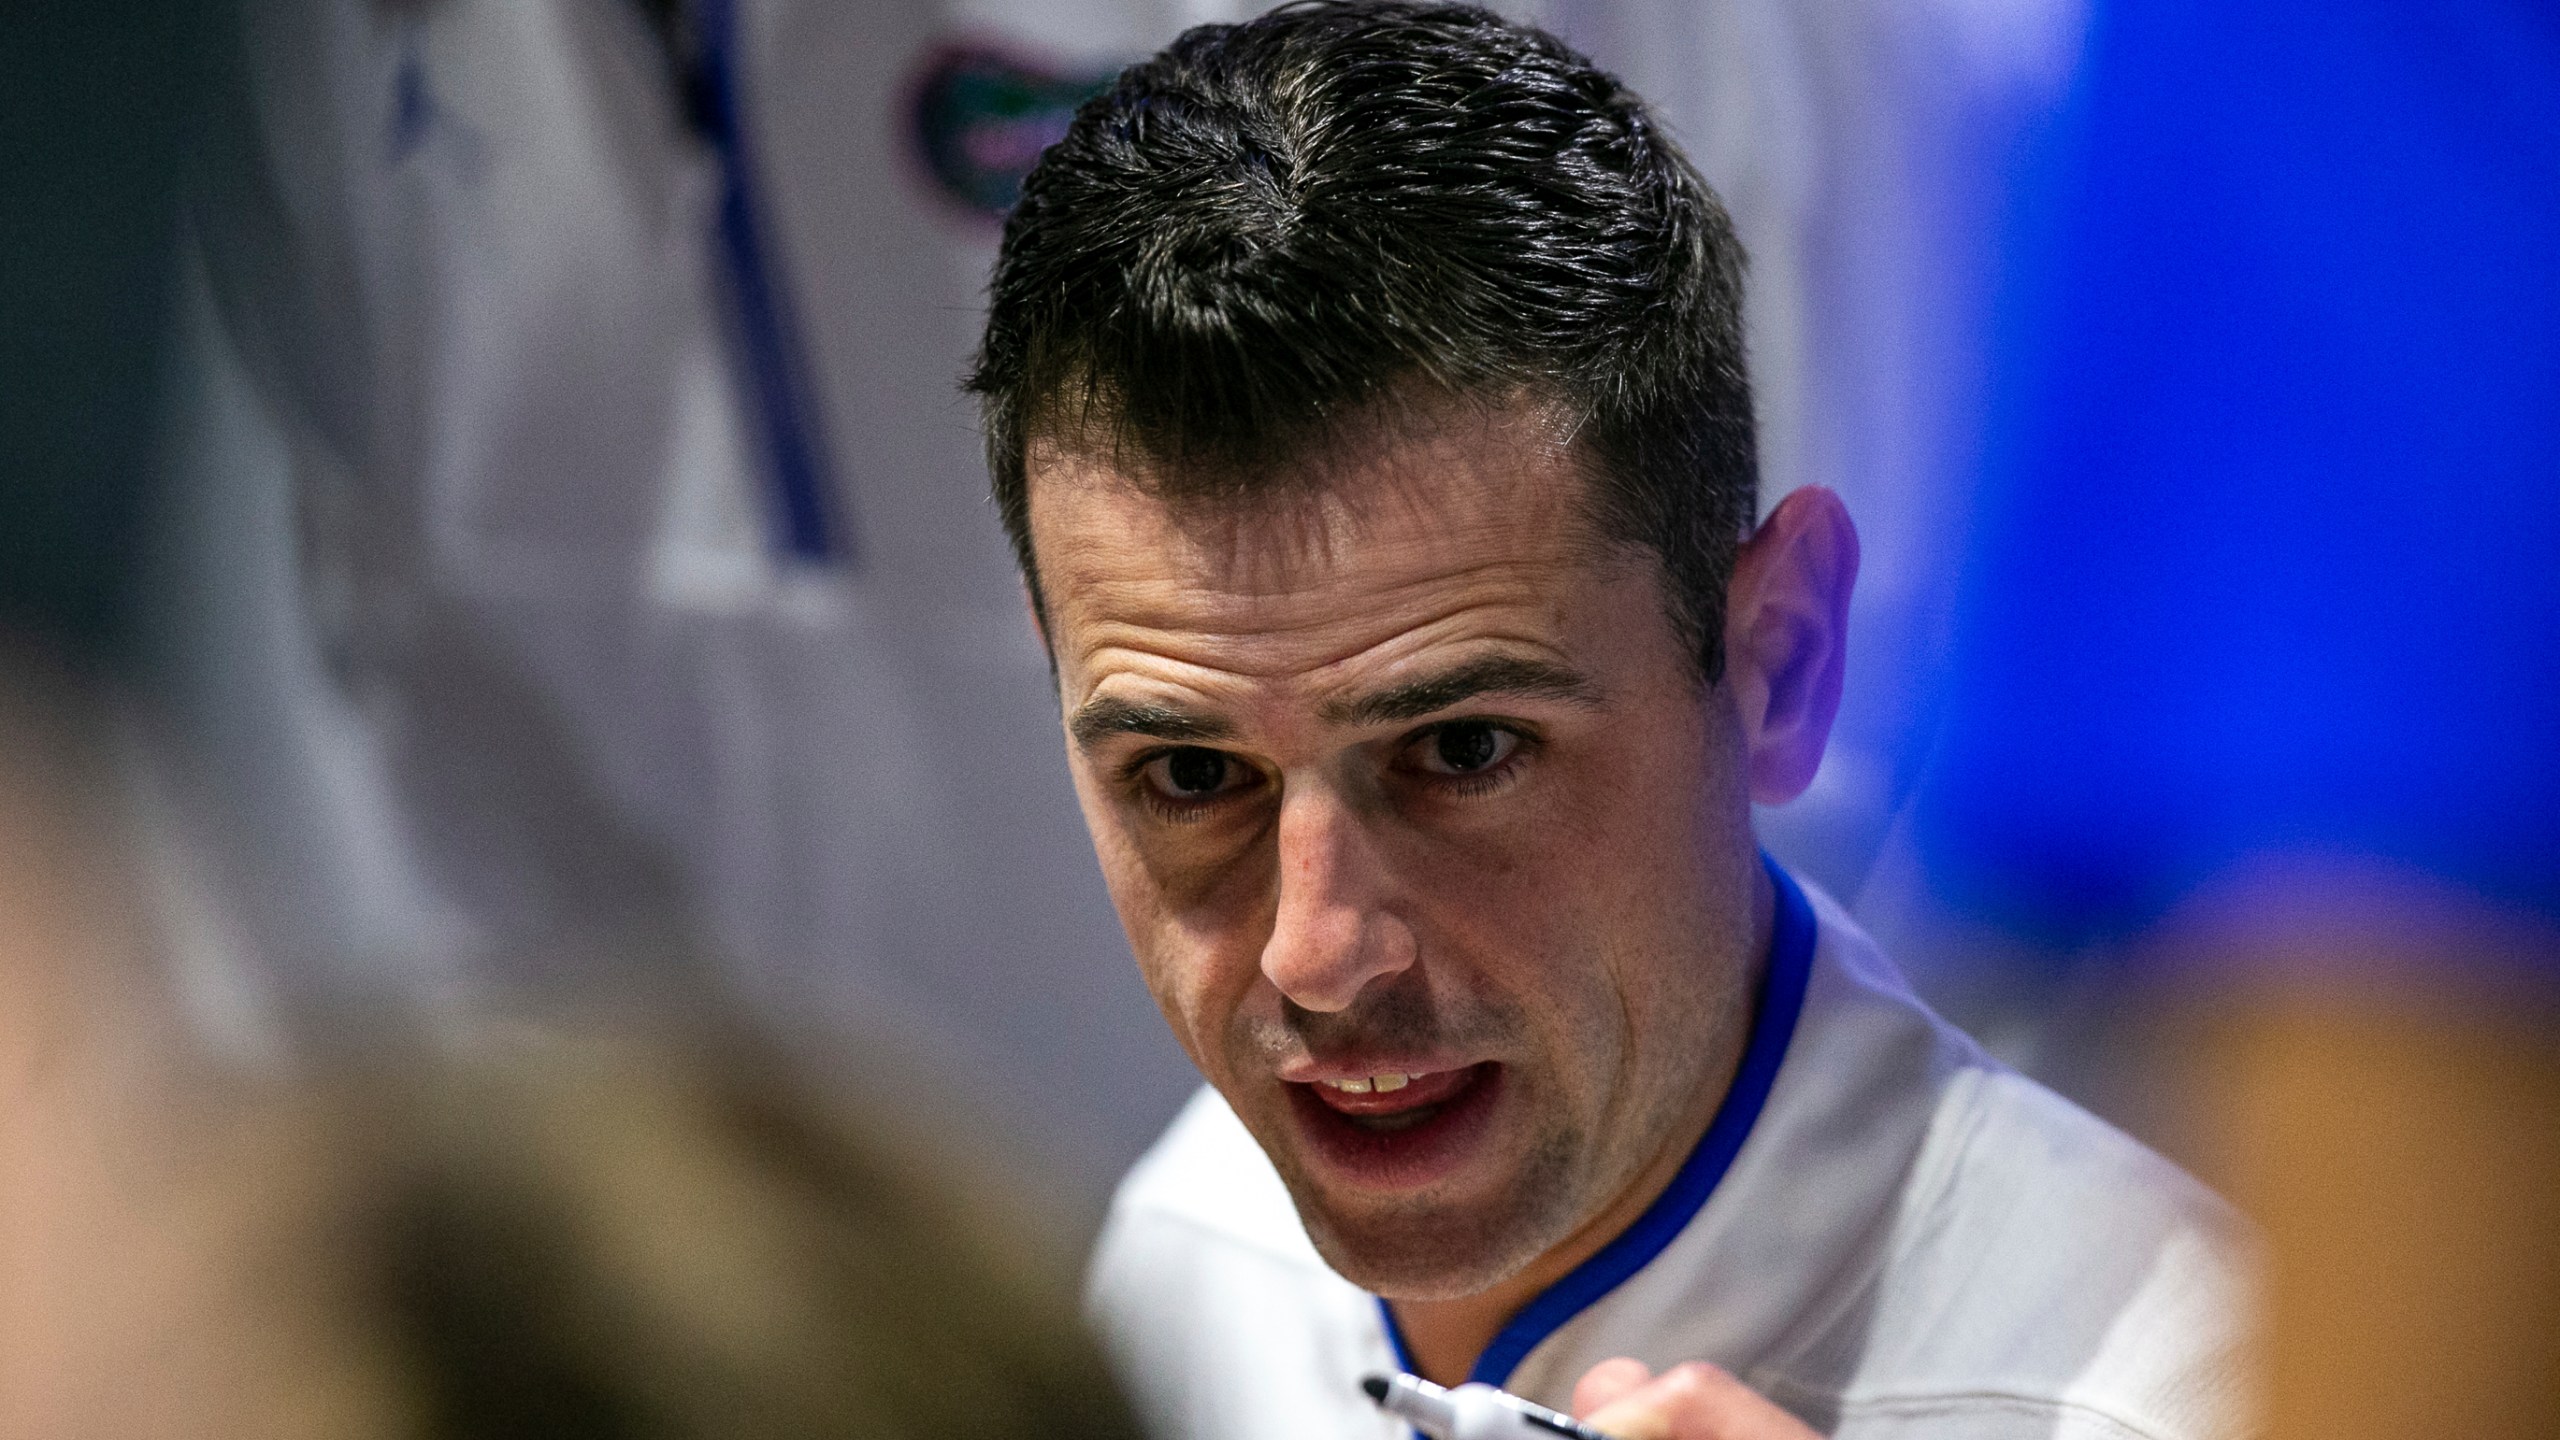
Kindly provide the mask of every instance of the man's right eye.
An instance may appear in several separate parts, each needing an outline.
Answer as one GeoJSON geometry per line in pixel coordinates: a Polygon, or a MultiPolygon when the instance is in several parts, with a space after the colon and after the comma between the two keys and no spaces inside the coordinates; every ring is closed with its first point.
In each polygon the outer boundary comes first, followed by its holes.
{"type": "Polygon", "coordinates": [[[1187,745],[1159,753],[1144,764],[1140,773],[1149,789],[1159,798],[1176,803],[1198,803],[1249,785],[1255,776],[1251,768],[1222,751],[1187,745]]]}

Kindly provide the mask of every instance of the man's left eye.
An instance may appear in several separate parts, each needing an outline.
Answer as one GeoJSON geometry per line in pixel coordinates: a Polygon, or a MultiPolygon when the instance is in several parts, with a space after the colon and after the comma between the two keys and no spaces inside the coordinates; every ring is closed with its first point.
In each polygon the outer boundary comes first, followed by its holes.
{"type": "Polygon", "coordinates": [[[1424,771],[1445,775],[1473,775],[1492,769],[1510,757],[1521,743],[1518,733],[1485,721],[1455,721],[1436,727],[1418,741],[1416,760],[1424,771]]]}

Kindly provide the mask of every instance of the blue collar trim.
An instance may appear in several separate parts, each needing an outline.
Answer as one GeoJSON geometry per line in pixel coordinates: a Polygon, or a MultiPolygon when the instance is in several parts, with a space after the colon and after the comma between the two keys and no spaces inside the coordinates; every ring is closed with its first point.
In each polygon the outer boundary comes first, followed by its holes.
{"type": "MultiPolygon", "coordinates": [[[[1685,1229],[1714,1192],[1757,1122],[1791,1043],[1807,992],[1817,928],[1810,904],[1790,875],[1763,851],[1762,864],[1773,883],[1776,905],[1767,971],[1749,1039],[1728,1092],[1714,1118],[1667,1188],[1633,1224],[1516,1314],[1479,1356],[1469,1379],[1501,1387],[1536,1346],[1648,1264],[1685,1229]]],[[[1385,1299],[1377,1305],[1399,1365],[1409,1373],[1415,1368],[1400,1327],[1385,1299]]]]}
{"type": "Polygon", "coordinates": [[[852,561],[854,550],[823,431],[823,407],[793,313],[780,262],[770,248],[769,215],[755,190],[757,170],[740,87],[736,0],[701,0],[694,13],[698,68],[693,80],[700,123],[721,164],[716,227],[727,262],[727,289],[748,392],[757,408],[776,509],[776,541],[784,558],[816,565],[852,561]]]}

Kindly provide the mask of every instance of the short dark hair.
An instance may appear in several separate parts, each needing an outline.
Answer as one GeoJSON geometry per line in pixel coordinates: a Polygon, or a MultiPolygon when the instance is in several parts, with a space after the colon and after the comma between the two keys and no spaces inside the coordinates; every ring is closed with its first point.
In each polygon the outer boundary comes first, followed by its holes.
{"type": "Polygon", "coordinates": [[[983,341],[967,386],[982,399],[995,498],[1035,604],[1046,615],[1028,527],[1027,452],[1043,435],[1080,444],[1097,436],[1147,461],[1148,483],[1170,493],[1244,492],[1417,383],[1456,397],[1497,398],[1523,392],[1563,409],[1593,476],[1593,516],[1603,537],[1647,547],[1660,559],[1672,619],[1710,681],[1721,677],[1724,588],[1755,505],[1756,460],[1740,318],[1741,249],[1719,201],[1634,93],[1553,37],[1472,6],[1385,0],[1308,0],[1239,24],[1195,27],[1087,103],[1030,175],[1004,230],[983,341]]]}

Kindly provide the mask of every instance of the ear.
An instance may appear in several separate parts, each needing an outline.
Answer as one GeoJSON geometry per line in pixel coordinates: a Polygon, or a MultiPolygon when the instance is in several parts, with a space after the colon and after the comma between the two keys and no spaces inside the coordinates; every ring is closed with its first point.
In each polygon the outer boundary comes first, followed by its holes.
{"type": "Polygon", "coordinates": [[[1780,804],[1803,792],[1819,766],[1842,694],[1848,609],[1860,557],[1856,532],[1838,496],[1824,487],[1806,486],[1788,495],[1741,548],[1728,590],[1725,632],[1726,684],[1740,718],[1752,801],[1780,804]]]}

